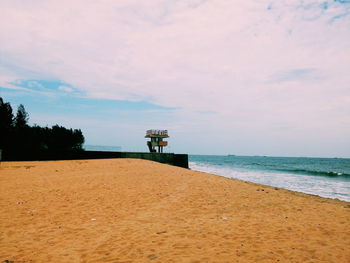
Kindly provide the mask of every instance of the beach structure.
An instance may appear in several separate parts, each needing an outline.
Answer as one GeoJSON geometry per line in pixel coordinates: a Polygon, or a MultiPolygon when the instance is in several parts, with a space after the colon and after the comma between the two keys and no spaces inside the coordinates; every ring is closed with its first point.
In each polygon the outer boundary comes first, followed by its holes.
{"type": "Polygon", "coordinates": [[[166,130],[155,130],[151,129],[153,130],[148,130],[147,129],[145,138],[150,138],[150,141],[147,141],[147,145],[151,153],[153,152],[157,152],[156,147],[158,147],[158,151],[159,153],[163,153],[163,147],[167,146],[168,144],[168,142],[163,140],[164,138],[168,138],[168,131],[166,130]]]}

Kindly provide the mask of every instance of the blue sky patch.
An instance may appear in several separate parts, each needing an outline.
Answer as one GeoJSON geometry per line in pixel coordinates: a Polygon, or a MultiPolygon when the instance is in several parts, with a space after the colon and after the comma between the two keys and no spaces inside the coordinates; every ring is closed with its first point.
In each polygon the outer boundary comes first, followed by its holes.
{"type": "Polygon", "coordinates": [[[140,112],[161,111],[170,112],[176,108],[165,107],[150,103],[146,101],[132,101],[122,100],[100,99],[90,98],[69,84],[61,81],[45,80],[19,80],[10,84],[26,89],[24,90],[17,90],[0,87],[0,96],[6,101],[11,103],[15,111],[19,104],[23,104],[30,114],[41,113],[57,115],[76,116],[81,116],[97,118],[109,118],[124,114],[121,112],[135,112],[135,117],[140,112]]]}
{"type": "Polygon", "coordinates": [[[310,68],[305,68],[303,69],[295,69],[287,71],[277,73],[271,77],[270,82],[276,83],[281,82],[291,81],[308,80],[316,80],[321,78],[316,73],[316,69],[310,68]]]}
{"type": "Polygon", "coordinates": [[[350,2],[350,0],[334,0],[334,2],[337,2],[343,4],[349,4],[350,2]]]}
{"type": "Polygon", "coordinates": [[[325,10],[326,10],[330,7],[329,6],[328,2],[325,2],[321,4],[321,8],[325,10]]]}
{"type": "Polygon", "coordinates": [[[10,83],[10,84],[27,89],[28,91],[45,92],[45,93],[49,92],[54,93],[56,92],[61,93],[67,93],[65,92],[73,93],[74,91],[74,94],[80,93],[77,89],[73,88],[70,84],[57,80],[17,80],[17,81],[10,83]]]}

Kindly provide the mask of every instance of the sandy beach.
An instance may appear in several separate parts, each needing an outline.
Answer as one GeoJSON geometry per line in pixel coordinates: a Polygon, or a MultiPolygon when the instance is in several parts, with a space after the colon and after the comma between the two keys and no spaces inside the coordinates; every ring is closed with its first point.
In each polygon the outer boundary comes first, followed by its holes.
{"type": "Polygon", "coordinates": [[[350,203],[318,197],[226,178],[144,160],[128,159],[110,159],[106,160],[55,161],[45,162],[2,162],[0,169],[0,204],[1,208],[0,223],[0,262],[115,262],[265,262],[325,262],[350,263],[350,203]]]}

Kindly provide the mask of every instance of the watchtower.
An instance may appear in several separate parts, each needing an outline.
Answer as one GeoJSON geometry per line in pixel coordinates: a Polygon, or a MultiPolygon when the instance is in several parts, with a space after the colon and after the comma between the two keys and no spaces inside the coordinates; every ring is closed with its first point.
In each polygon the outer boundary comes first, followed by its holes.
{"type": "Polygon", "coordinates": [[[149,149],[150,152],[157,152],[156,147],[158,147],[158,152],[161,153],[163,152],[163,147],[168,145],[168,143],[167,141],[163,141],[164,138],[168,138],[168,131],[166,130],[148,130],[147,129],[145,138],[150,138],[150,141],[147,141],[147,145],[149,149]]]}

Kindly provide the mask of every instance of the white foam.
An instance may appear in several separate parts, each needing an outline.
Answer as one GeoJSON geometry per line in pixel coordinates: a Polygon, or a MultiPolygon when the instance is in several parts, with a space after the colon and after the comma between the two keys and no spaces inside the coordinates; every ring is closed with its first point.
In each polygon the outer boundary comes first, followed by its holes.
{"type": "Polygon", "coordinates": [[[330,198],[338,198],[338,199],[350,202],[350,181],[341,181],[331,180],[328,178],[317,176],[277,172],[259,171],[239,169],[233,167],[214,165],[210,165],[205,163],[195,162],[189,162],[189,166],[193,170],[201,171],[230,178],[262,184],[286,189],[320,196],[330,198]]]}

